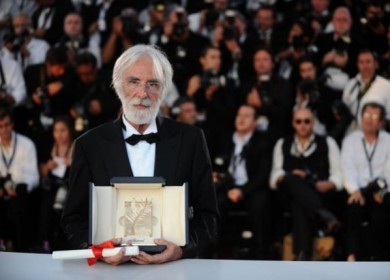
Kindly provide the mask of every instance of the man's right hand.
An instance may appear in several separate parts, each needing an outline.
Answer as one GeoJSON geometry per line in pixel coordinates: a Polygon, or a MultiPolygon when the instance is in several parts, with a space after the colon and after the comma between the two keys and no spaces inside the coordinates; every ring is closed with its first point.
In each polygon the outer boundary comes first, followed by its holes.
{"type": "Polygon", "coordinates": [[[366,205],[365,204],[365,199],[362,194],[360,190],[358,190],[356,191],[350,195],[347,202],[348,202],[348,204],[358,203],[362,206],[366,205]]]}
{"type": "MultiPolygon", "coordinates": [[[[125,248],[123,247],[119,252],[119,253],[114,256],[110,257],[106,257],[102,258],[102,261],[114,266],[117,266],[123,263],[128,262],[130,261],[131,257],[132,256],[125,256],[125,248]]],[[[121,245],[122,243],[122,239],[120,238],[115,238],[111,240],[114,244],[115,245],[121,245]]],[[[129,243],[128,246],[131,246],[131,243],[129,243]]]]}

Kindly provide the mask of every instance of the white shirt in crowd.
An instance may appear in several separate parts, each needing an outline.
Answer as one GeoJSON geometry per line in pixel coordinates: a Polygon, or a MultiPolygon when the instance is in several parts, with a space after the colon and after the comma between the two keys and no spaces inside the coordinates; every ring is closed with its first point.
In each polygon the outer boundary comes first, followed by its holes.
{"type": "Polygon", "coordinates": [[[30,191],[37,187],[39,183],[39,174],[37,162],[37,154],[35,146],[33,142],[28,138],[20,134],[13,132],[11,143],[9,147],[5,148],[1,143],[1,138],[0,141],[1,156],[0,161],[0,176],[5,177],[9,174],[11,174],[12,179],[15,184],[23,183],[27,184],[27,190],[30,191]],[[7,169],[7,164],[4,161],[4,160],[11,165],[7,169]],[[12,161],[10,161],[12,157],[12,161]]]}
{"type": "Polygon", "coordinates": [[[360,73],[355,78],[351,79],[347,84],[343,92],[343,101],[351,111],[352,115],[356,117],[357,122],[354,121],[348,131],[351,132],[359,127],[361,123],[361,110],[365,103],[372,102],[376,102],[383,105],[385,107],[387,114],[386,119],[390,119],[390,81],[378,75],[376,77],[367,91],[361,99],[359,104],[357,96],[360,90],[366,86],[362,81],[360,73]]]}
{"type": "Polygon", "coordinates": [[[3,70],[4,76],[5,81],[3,81],[3,76],[2,78],[0,74],[0,84],[5,84],[5,88],[7,93],[11,95],[15,100],[15,106],[19,105],[25,100],[26,96],[26,92],[25,83],[22,70],[20,66],[16,61],[0,55],[0,62],[3,70]]]}
{"type": "Polygon", "coordinates": [[[17,61],[23,69],[26,69],[28,66],[37,64],[41,64],[45,62],[46,54],[50,47],[50,45],[44,40],[36,38],[31,38],[30,42],[28,43],[26,47],[30,55],[29,56],[22,59],[20,52],[16,55],[3,46],[2,51],[3,56],[17,61]]]}
{"type": "Polygon", "coordinates": [[[342,168],[345,188],[350,195],[357,190],[366,187],[369,182],[376,178],[380,177],[386,180],[389,187],[390,185],[390,134],[380,130],[378,138],[375,142],[370,145],[365,140],[363,132],[359,130],[352,133],[345,138],[342,144],[342,168]],[[369,157],[372,157],[370,162],[369,157]]]}
{"type": "Polygon", "coordinates": [[[233,176],[235,186],[241,186],[245,185],[248,181],[248,177],[246,169],[246,162],[245,158],[242,153],[245,145],[249,142],[253,134],[254,133],[249,133],[243,137],[240,137],[237,133],[233,133],[233,142],[235,146],[234,152],[231,159],[229,169],[229,173],[233,176]]]}

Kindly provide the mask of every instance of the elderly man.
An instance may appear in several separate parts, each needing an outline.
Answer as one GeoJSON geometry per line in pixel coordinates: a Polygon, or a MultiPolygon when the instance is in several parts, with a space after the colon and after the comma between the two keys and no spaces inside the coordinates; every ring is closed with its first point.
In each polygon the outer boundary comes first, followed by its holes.
{"type": "MultiPolygon", "coordinates": [[[[200,130],[192,126],[177,123],[166,118],[156,118],[160,104],[172,82],[172,67],[164,55],[158,50],[150,46],[136,45],[123,53],[116,62],[113,72],[113,84],[123,107],[123,115],[115,121],[91,130],[76,140],[70,175],[70,186],[68,202],[64,210],[63,223],[65,232],[73,248],[88,247],[88,183],[92,182],[96,185],[109,185],[111,177],[120,176],[160,176],[165,178],[167,185],[180,185],[187,181],[189,185],[189,204],[194,208],[194,216],[190,222],[190,242],[184,248],[160,239],[154,242],[159,245],[165,245],[166,249],[162,253],[153,255],[142,252],[137,256],[130,258],[134,262],[140,264],[162,263],[188,257],[197,257],[216,235],[216,227],[217,209],[212,177],[211,165],[204,137],[200,130]],[[152,133],[157,133],[156,142],[148,141],[141,141],[133,145],[126,142],[127,138],[137,134],[146,137],[152,133]]],[[[115,265],[131,260],[121,252],[115,256],[103,260],[115,265]]]]}
{"type": "Polygon", "coordinates": [[[294,246],[293,250],[296,255],[298,260],[309,260],[312,249],[312,233],[317,221],[323,223],[327,232],[330,233],[339,225],[338,219],[327,209],[334,209],[336,204],[337,193],[342,187],[342,181],[340,169],[340,153],[336,143],[332,138],[320,136],[313,134],[314,116],[311,110],[307,108],[295,110],[293,118],[294,135],[280,139],[275,145],[273,159],[273,165],[271,175],[271,188],[279,190],[281,195],[285,196],[287,200],[291,205],[293,220],[293,236],[294,246]]]}

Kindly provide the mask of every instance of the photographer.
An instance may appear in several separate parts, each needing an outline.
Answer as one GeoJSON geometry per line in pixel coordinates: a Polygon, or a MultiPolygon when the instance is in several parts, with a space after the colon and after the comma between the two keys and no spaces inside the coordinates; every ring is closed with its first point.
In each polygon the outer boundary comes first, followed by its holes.
{"type": "Polygon", "coordinates": [[[356,72],[356,67],[355,63],[357,55],[357,52],[360,48],[361,44],[359,38],[352,33],[352,18],[349,10],[345,7],[338,7],[333,13],[332,22],[335,31],[328,33],[324,33],[319,36],[314,44],[318,49],[317,59],[322,68],[322,71],[332,77],[329,81],[328,86],[335,90],[342,91],[349,78],[347,77],[354,75],[356,72]]]}
{"type": "Polygon", "coordinates": [[[140,26],[138,20],[138,15],[137,11],[131,8],[126,8],[121,11],[119,16],[113,18],[111,32],[102,49],[102,59],[103,65],[110,73],[115,61],[125,49],[140,43],[146,43],[147,39],[140,31],[140,26]]]}
{"type": "Polygon", "coordinates": [[[363,107],[361,111],[361,128],[347,136],[344,141],[342,147],[342,164],[341,164],[344,180],[344,186],[349,195],[348,199],[347,218],[347,261],[364,260],[390,261],[390,241],[388,237],[390,232],[390,203],[382,203],[380,196],[380,191],[385,190],[389,191],[390,181],[390,135],[381,129],[385,120],[386,111],[382,104],[372,102],[367,102],[363,107]],[[361,245],[362,241],[359,237],[361,233],[361,223],[368,220],[371,231],[369,238],[365,240],[371,244],[372,252],[367,252],[368,256],[363,254],[361,245]]]}
{"type": "Polygon", "coordinates": [[[305,56],[310,56],[315,54],[315,50],[311,44],[312,42],[313,31],[308,25],[306,21],[302,19],[297,19],[292,25],[289,31],[287,39],[287,48],[276,55],[275,59],[278,63],[278,72],[280,76],[291,81],[294,87],[297,83],[299,78],[299,74],[298,63],[301,58],[305,56]]]}
{"type": "Polygon", "coordinates": [[[244,16],[240,13],[231,9],[225,11],[224,19],[217,22],[214,29],[212,40],[212,45],[217,47],[221,50],[222,60],[221,72],[234,80],[236,86],[240,86],[241,82],[247,79],[250,73],[253,49],[254,42],[249,39],[247,32],[247,22],[244,16]]]}
{"type": "Polygon", "coordinates": [[[2,160],[0,160],[0,203],[5,211],[0,217],[6,220],[0,221],[1,226],[6,225],[5,229],[7,229],[9,236],[0,236],[0,240],[6,238],[13,242],[14,250],[18,252],[26,252],[32,240],[30,240],[34,233],[32,229],[34,226],[31,214],[32,207],[31,202],[31,193],[38,184],[39,176],[37,164],[37,156],[35,147],[32,141],[28,138],[14,131],[13,115],[10,107],[2,105],[0,108],[0,148],[2,156],[2,160]]]}
{"type": "Polygon", "coordinates": [[[174,70],[174,84],[176,85],[180,95],[185,95],[188,81],[191,77],[200,71],[199,62],[200,53],[205,47],[209,45],[209,40],[202,36],[191,31],[188,26],[188,20],[186,10],[182,7],[175,7],[167,16],[164,23],[164,31],[157,44],[166,54],[172,65],[174,70]]]}
{"type": "Polygon", "coordinates": [[[299,72],[301,80],[298,84],[295,108],[310,108],[316,116],[313,131],[318,134],[331,136],[340,145],[345,133],[353,118],[347,106],[341,101],[338,93],[327,86],[326,82],[329,78],[326,74],[318,78],[317,75],[317,69],[312,58],[303,57],[299,62],[299,72]]]}
{"type": "Polygon", "coordinates": [[[63,25],[64,35],[56,44],[55,47],[61,47],[67,50],[69,61],[70,64],[74,65],[75,61],[75,56],[80,53],[87,51],[93,54],[97,60],[97,65],[99,69],[101,66],[101,57],[100,42],[100,38],[97,32],[93,33],[88,36],[82,33],[83,31],[83,19],[80,14],[73,12],[66,15],[63,25]]]}
{"type": "Polygon", "coordinates": [[[271,142],[273,143],[279,138],[288,134],[290,130],[291,116],[291,112],[293,104],[293,95],[290,83],[286,80],[273,73],[274,64],[272,55],[270,50],[261,48],[254,53],[253,58],[253,67],[255,71],[255,76],[247,81],[244,82],[240,91],[243,99],[240,103],[246,103],[256,108],[258,111],[257,129],[268,132],[271,142]]]}
{"type": "Polygon", "coordinates": [[[32,35],[32,29],[30,17],[26,14],[19,14],[13,17],[12,24],[12,32],[8,34],[5,38],[4,46],[2,50],[3,55],[16,60],[21,66],[23,70],[31,65],[43,63],[45,58],[46,53],[49,48],[49,46],[47,42],[41,39],[35,38],[32,35]]]}
{"type": "Polygon", "coordinates": [[[189,80],[187,90],[187,96],[192,97],[195,101],[198,112],[204,116],[204,129],[211,156],[222,140],[222,135],[233,128],[233,123],[235,107],[234,82],[230,79],[220,73],[221,61],[221,55],[219,49],[210,46],[203,49],[202,53],[199,60],[202,66],[202,72],[194,76],[189,80]]]}
{"type": "Polygon", "coordinates": [[[387,30],[385,20],[385,13],[383,9],[382,4],[378,1],[369,1],[366,5],[364,16],[360,20],[360,28],[363,42],[365,42],[365,46],[380,55],[386,51],[387,45],[387,40],[386,36],[387,30]]]}
{"type": "Polygon", "coordinates": [[[298,260],[311,260],[312,244],[316,226],[322,226],[326,234],[332,234],[340,225],[338,220],[334,214],[338,211],[338,201],[341,197],[339,192],[342,188],[342,180],[340,168],[340,153],[336,143],[332,138],[319,136],[313,133],[314,115],[310,109],[305,108],[294,111],[292,124],[295,131],[294,135],[279,139],[274,148],[273,161],[270,183],[272,189],[277,190],[283,200],[282,204],[291,206],[293,225],[293,252],[298,260]]]}
{"type": "Polygon", "coordinates": [[[47,53],[45,63],[31,66],[26,69],[25,76],[29,101],[26,105],[26,121],[24,128],[27,134],[30,134],[39,149],[41,145],[46,145],[50,135],[50,129],[56,116],[63,115],[68,115],[73,102],[74,86],[76,80],[76,76],[73,69],[68,66],[68,57],[66,51],[62,48],[51,48],[47,53]]]}
{"type": "Polygon", "coordinates": [[[78,80],[74,87],[74,97],[70,115],[75,119],[75,129],[77,133],[82,133],[88,129],[93,128],[105,122],[116,118],[120,108],[119,101],[112,89],[108,86],[109,82],[104,79],[97,68],[97,60],[90,52],[85,52],[75,56],[76,72],[77,70],[78,80]]]}
{"type": "Polygon", "coordinates": [[[364,49],[359,52],[357,60],[357,65],[359,72],[355,77],[349,80],[344,90],[342,98],[344,103],[345,103],[353,115],[354,119],[347,132],[349,133],[359,128],[361,121],[361,109],[365,103],[374,101],[384,106],[388,115],[385,116],[385,127],[387,130],[390,119],[390,82],[386,79],[376,73],[378,66],[377,56],[370,50],[364,49]]]}

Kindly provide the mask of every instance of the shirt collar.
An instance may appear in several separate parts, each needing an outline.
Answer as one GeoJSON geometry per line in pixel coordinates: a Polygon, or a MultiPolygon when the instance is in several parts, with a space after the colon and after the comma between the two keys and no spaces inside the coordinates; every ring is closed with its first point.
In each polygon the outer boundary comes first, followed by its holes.
{"type": "MultiPolygon", "coordinates": [[[[129,137],[134,134],[140,135],[141,133],[134,128],[127,120],[124,115],[123,113],[122,115],[123,133],[125,139],[129,137]]],[[[158,132],[157,127],[156,119],[153,119],[153,120],[149,125],[143,134],[155,133],[158,132]]]]}

